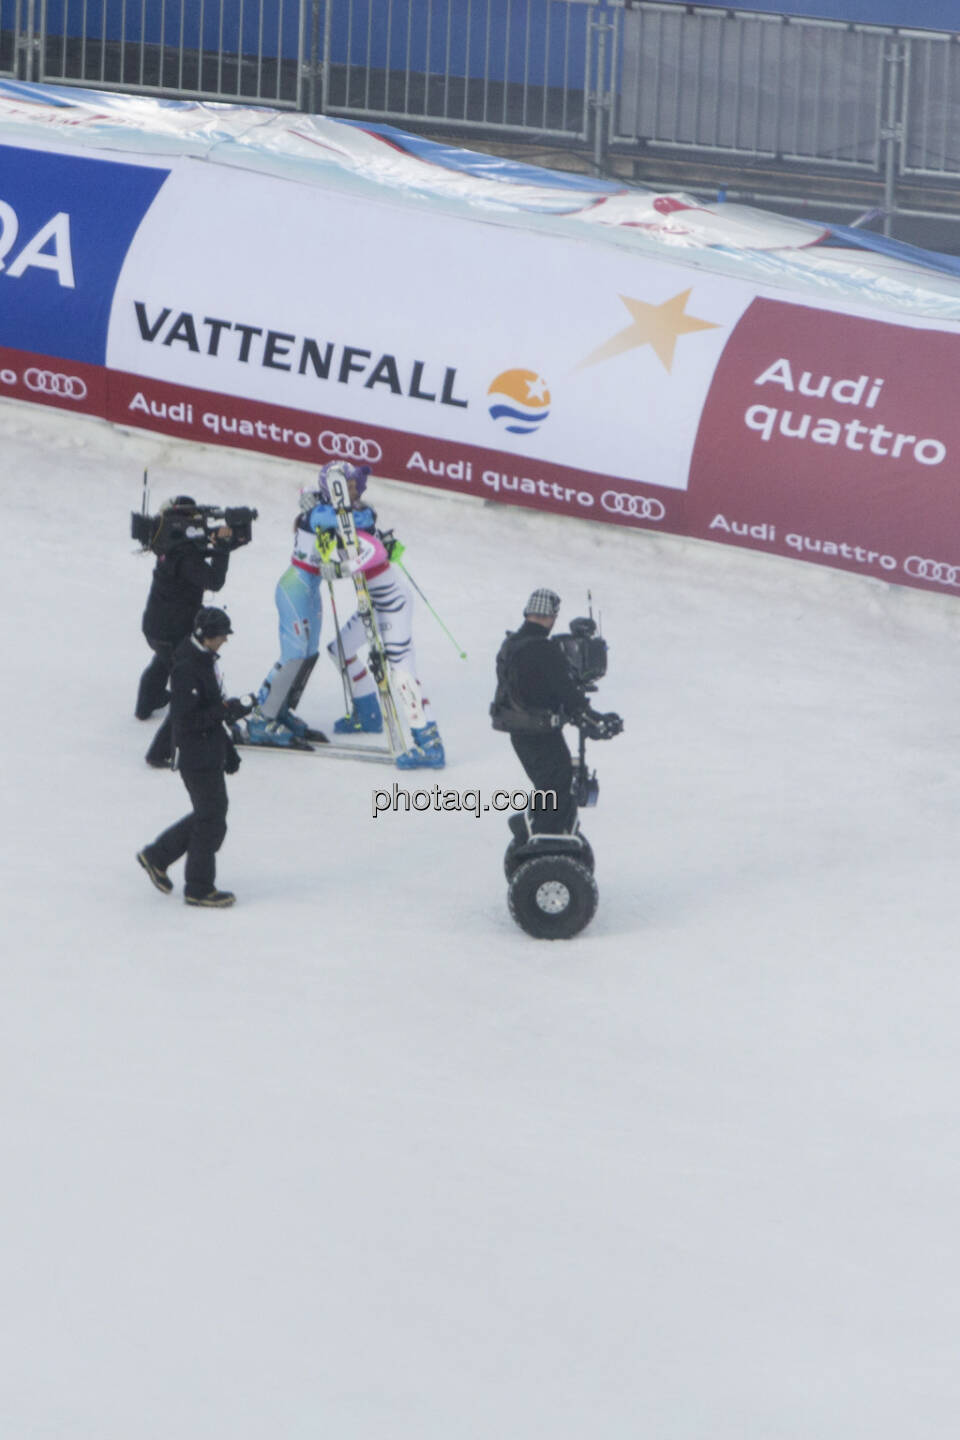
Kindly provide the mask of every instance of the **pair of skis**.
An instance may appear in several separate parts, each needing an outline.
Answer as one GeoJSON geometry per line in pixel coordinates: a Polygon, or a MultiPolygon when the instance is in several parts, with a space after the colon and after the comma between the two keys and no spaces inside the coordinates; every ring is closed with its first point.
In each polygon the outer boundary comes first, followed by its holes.
{"type": "MultiPolygon", "coordinates": [[[[412,730],[426,725],[418,682],[408,671],[389,661],[376,619],[374,608],[365,577],[359,568],[352,568],[351,573],[356,595],[357,607],[368,648],[368,663],[375,682],[387,741],[387,747],[338,746],[336,750],[367,758],[381,758],[392,763],[413,744],[412,730]]],[[[333,471],[328,480],[332,505],[336,513],[338,536],[342,553],[355,567],[360,558],[360,547],[346,475],[333,471]]],[[[345,661],[335,609],[334,622],[337,627],[338,654],[342,667],[345,661]]]]}

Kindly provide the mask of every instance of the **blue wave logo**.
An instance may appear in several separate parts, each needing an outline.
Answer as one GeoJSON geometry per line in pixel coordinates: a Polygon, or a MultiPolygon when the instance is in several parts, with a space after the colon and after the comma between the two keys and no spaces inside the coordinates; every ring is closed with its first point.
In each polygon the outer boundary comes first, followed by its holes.
{"type": "Polygon", "coordinates": [[[546,381],[536,372],[527,369],[515,368],[500,373],[492,382],[487,392],[491,402],[488,407],[491,418],[499,425],[510,433],[523,435],[535,433],[550,415],[551,396],[546,381]]]}

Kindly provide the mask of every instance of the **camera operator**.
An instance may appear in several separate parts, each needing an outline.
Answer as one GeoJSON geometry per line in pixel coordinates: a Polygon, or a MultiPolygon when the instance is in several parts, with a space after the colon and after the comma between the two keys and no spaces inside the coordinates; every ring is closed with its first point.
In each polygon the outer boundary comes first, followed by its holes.
{"type": "MultiPolygon", "coordinates": [[[[194,618],[203,603],[204,591],[219,591],[225,583],[233,533],[226,523],[209,535],[192,497],[179,495],[161,507],[164,534],[169,536],[158,556],[142,621],[142,631],[155,656],[140,679],[135,714],[138,719],[146,720],[169,699],[168,683],[176,647],[191,634],[194,618]]],[[[169,715],[159,728],[146,755],[147,762],[156,767],[168,767],[171,756],[171,729],[169,715]]]]}
{"type": "Polygon", "coordinates": [[[494,728],[508,731],[514,750],[535,790],[555,792],[556,802],[546,796],[534,796],[529,825],[533,833],[572,833],[577,817],[577,799],[573,792],[573,765],[570,751],[562,732],[563,723],[575,723],[590,739],[610,739],[622,730],[622,721],[616,713],[601,714],[590,708],[585,687],[577,679],[559,639],[549,638],[561,605],[560,597],[547,588],[533,591],[524,609],[524,623],[516,632],[508,633],[497,656],[498,689],[491,711],[494,728]]]}

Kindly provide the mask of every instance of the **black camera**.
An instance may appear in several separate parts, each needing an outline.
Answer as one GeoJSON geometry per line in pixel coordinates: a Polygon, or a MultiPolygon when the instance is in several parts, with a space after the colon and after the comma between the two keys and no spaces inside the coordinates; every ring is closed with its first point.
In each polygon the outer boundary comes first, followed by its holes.
{"type": "Polygon", "coordinates": [[[196,543],[202,550],[225,549],[232,551],[251,542],[253,521],[258,518],[258,510],[248,507],[221,507],[199,504],[188,497],[178,497],[154,516],[142,512],[131,512],[131,537],[145,549],[159,555],[165,553],[175,544],[185,541],[196,543]],[[229,538],[218,538],[216,532],[223,526],[229,527],[232,533],[229,538]]]}
{"type": "Polygon", "coordinates": [[[593,618],[579,617],[571,621],[569,634],[564,634],[554,637],[554,642],[560,646],[579,686],[586,691],[596,689],[595,682],[607,673],[607,642],[596,633],[597,627],[593,618]]]}

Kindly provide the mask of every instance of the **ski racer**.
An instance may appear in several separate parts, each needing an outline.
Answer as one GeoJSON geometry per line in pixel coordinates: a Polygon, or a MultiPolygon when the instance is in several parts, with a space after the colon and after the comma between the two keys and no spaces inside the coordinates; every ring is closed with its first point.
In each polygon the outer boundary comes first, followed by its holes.
{"type": "Polygon", "coordinates": [[[246,721],[245,738],[248,744],[305,749],[311,749],[310,739],[325,740],[322,732],[315,731],[294,713],[317,660],[322,622],[321,564],[316,545],[316,527],[327,519],[327,509],[319,505],[320,496],[315,489],[303,488],[300,494],[300,507],[293,523],[293,546],[290,565],[280,578],[275,589],[281,655],[264,681],[257,695],[257,706],[246,721]]]}
{"type": "MultiPolygon", "coordinates": [[[[414,744],[395,759],[399,769],[443,768],[446,754],[429,703],[420,690],[412,632],[412,591],[399,565],[404,549],[391,530],[376,529],[376,512],[369,506],[354,509],[354,521],[364,552],[359,568],[365,579],[387,663],[407,673],[416,689],[416,697],[423,714],[423,723],[410,729],[414,744]]],[[[333,725],[336,734],[381,733],[384,724],[375,679],[362,652],[366,639],[363,621],[358,609],[326,647],[331,658],[344,675],[352,701],[349,713],[333,725]]],[[[349,572],[351,562],[343,555],[333,506],[325,523],[320,526],[317,542],[323,561],[325,577],[331,580],[349,572]]],[[[365,492],[369,471],[367,467],[338,465],[347,482],[352,504],[357,507],[365,492]]],[[[328,480],[336,462],[321,472],[322,494],[329,495],[328,480]]]]}
{"type": "MultiPolygon", "coordinates": [[[[322,737],[293,712],[316,662],[322,618],[321,584],[359,571],[365,578],[387,661],[416,674],[416,661],[412,638],[412,595],[408,583],[391,560],[399,560],[404,550],[391,531],[378,531],[375,510],[363,501],[370,468],[331,461],[320,470],[315,489],[302,491],[291,565],[279,581],[276,594],[280,623],[281,657],[259,691],[257,708],[246,723],[249,743],[301,748],[322,737]],[[347,481],[362,553],[354,561],[342,552],[328,481],[335,471],[347,481]]],[[[349,713],[334,724],[337,735],[382,733],[383,721],[375,680],[362,652],[367,642],[361,617],[356,611],[326,648],[342,674],[350,699],[349,713]]],[[[412,746],[397,757],[398,768],[441,768],[445,762],[444,749],[427,701],[423,700],[424,724],[411,729],[412,746]]]]}

